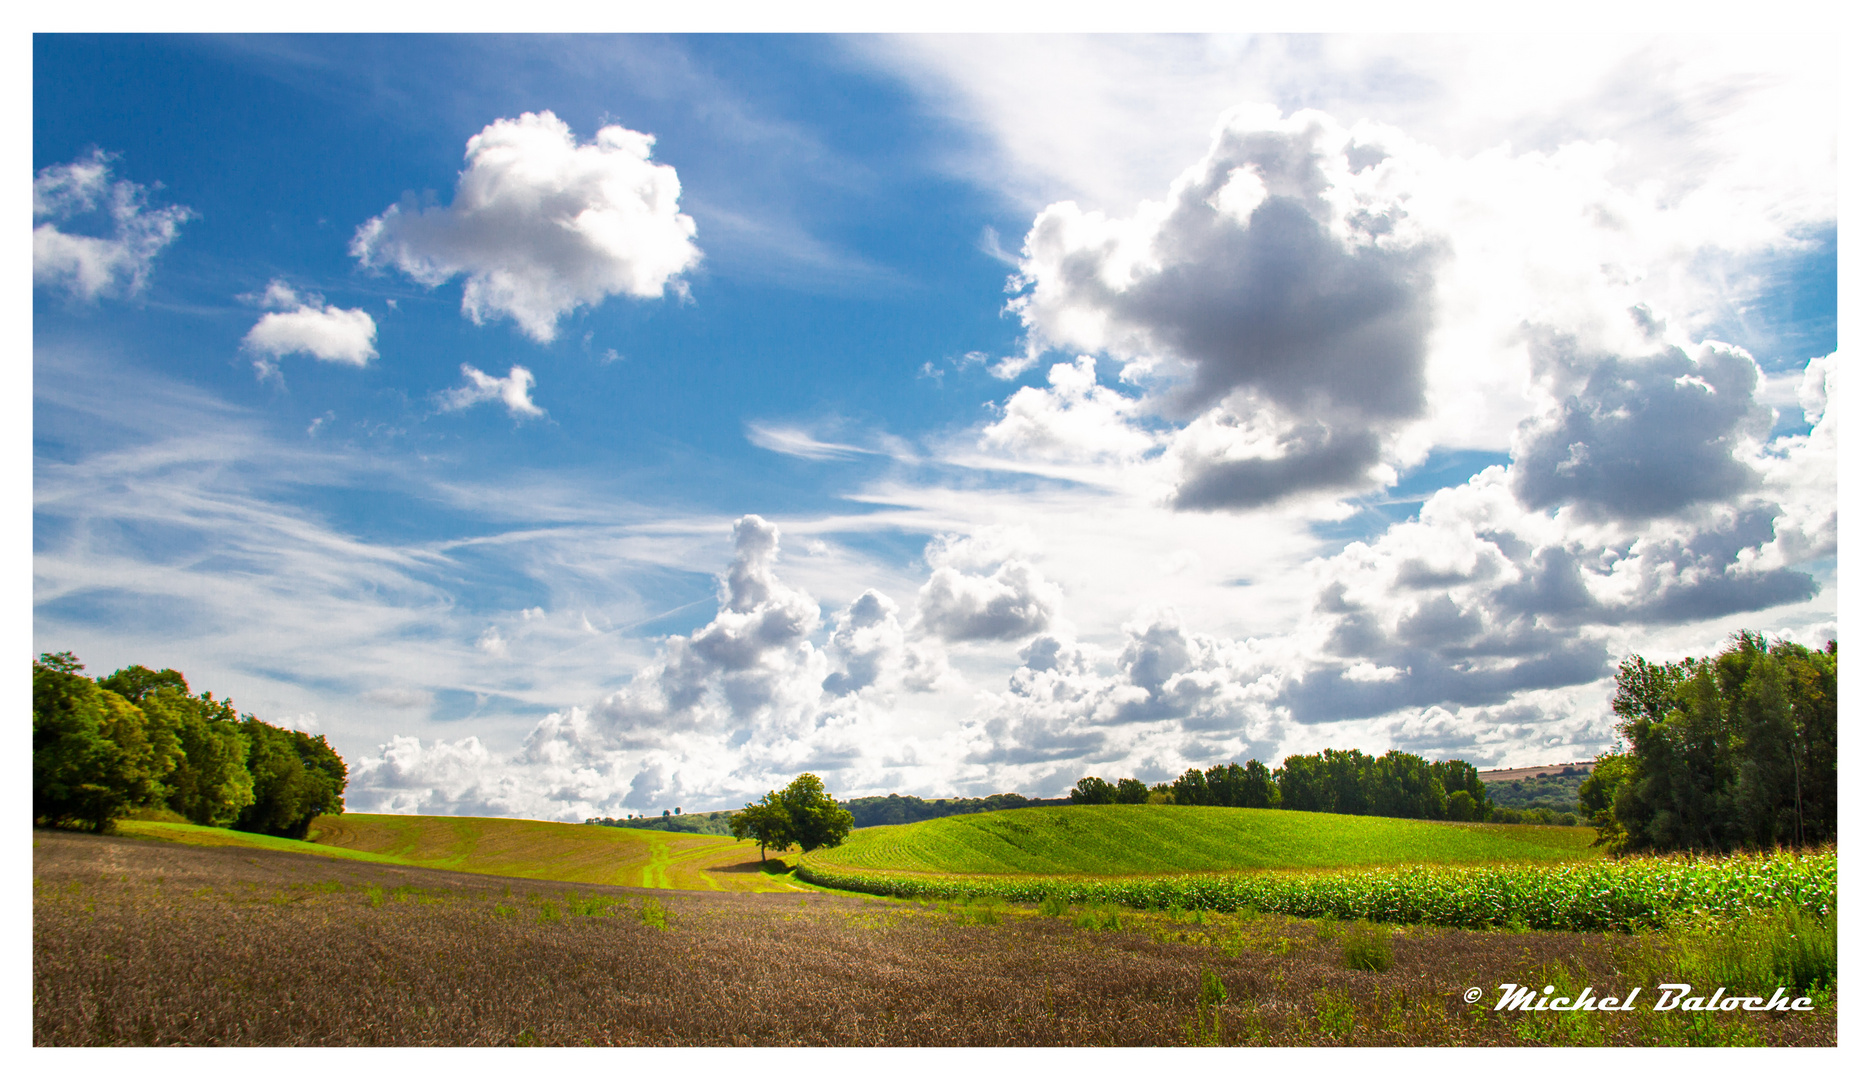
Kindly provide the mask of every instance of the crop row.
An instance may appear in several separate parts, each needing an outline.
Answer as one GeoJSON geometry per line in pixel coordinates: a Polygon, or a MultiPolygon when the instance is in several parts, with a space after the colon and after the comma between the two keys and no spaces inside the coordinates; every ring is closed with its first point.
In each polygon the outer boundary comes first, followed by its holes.
{"type": "Polygon", "coordinates": [[[1307,918],[1326,917],[1467,927],[1507,926],[1566,931],[1630,931],[1664,924],[1678,917],[1732,917],[1793,904],[1820,916],[1835,909],[1837,891],[1836,850],[1704,858],[1686,857],[1642,858],[1564,865],[1413,866],[1320,873],[1271,873],[1113,878],[923,876],[826,870],[806,864],[797,871],[802,879],[831,888],[911,898],[989,897],[1034,903],[1054,896],[1070,903],[1109,903],[1138,908],[1176,908],[1222,912],[1253,910],[1307,918]]]}

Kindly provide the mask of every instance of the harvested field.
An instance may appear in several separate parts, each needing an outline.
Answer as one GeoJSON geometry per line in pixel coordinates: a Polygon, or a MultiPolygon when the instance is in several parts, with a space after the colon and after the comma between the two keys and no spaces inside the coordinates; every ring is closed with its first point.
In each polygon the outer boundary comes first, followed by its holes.
{"type": "Polygon", "coordinates": [[[1354,1045],[1745,1043],[1835,1045],[1835,1008],[1809,1014],[1498,1014],[1485,1011],[1498,983],[1587,982],[1609,993],[1655,972],[1638,939],[1596,935],[1377,928],[1394,960],[1385,970],[1351,970],[1347,942],[1367,931],[1328,921],[1073,909],[1053,917],[1010,905],[964,906],[835,896],[672,891],[558,884],[259,850],[34,831],[34,1043],[39,1044],[427,1045],[1176,1045],[1193,1042],[1354,1045]],[[1467,986],[1488,988],[1479,1007],[1461,1001],[1467,986]]]}
{"type": "Polygon", "coordinates": [[[193,845],[248,848],[317,855],[332,858],[564,882],[683,889],[738,891],[797,891],[780,876],[762,873],[756,844],[727,837],[504,818],[347,814],[321,816],[313,822],[309,842],[175,822],[123,821],[115,829],[121,835],[193,845]]]}

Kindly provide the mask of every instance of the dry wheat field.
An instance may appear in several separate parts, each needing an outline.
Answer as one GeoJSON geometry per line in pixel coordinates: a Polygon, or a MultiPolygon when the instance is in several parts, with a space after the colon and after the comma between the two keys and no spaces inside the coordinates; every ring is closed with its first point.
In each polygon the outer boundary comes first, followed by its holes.
{"type": "Polygon", "coordinates": [[[326,859],[315,856],[36,830],[34,834],[33,1028],[36,1045],[1178,1045],[1197,1043],[1313,1045],[1836,1044],[1835,1008],[1805,1015],[1523,1014],[1506,1021],[1486,1008],[1498,983],[1575,978],[1604,989],[1630,983],[1644,962],[1631,938],[1591,935],[1382,927],[1394,954],[1387,971],[1349,969],[1342,939],[1356,928],[1305,920],[1106,910],[1042,914],[1030,907],[907,902],[822,893],[711,893],[577,885],[326,859]],[[1469,985],[1490,988],[1478,1007],[1460,1000],[1469,985]]]}

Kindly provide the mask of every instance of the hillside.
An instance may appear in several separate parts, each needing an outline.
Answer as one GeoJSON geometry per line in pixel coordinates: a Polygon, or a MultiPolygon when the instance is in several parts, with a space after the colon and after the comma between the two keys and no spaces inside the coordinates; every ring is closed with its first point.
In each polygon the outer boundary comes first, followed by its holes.
{"type": "Polygon", "coordinates": [[[752,843],[711,836],[693,836],[632,829],[515,819],[402,815],[348,814],[316,818],[308,842],[169,822],[125,821],[117,826],[122,835],[199,845],[267,848],[338,858],[554,881],[640,887],[738,891],[788,891],[792,886],[757,869],[758,850],[752,843]]]}
{"type": "Polygon", "coordinates": [[[827,869],[963,874],[1078,874],[1117,875],[1236,870],[1310,869],[1426,863],[1555,862],[1598,858],[1590,828],[1488,825],[1239,808],[1114,805],[1034,808],[958,816],[854,831],[845,845],[805,855],[804,864],[827,869]]]}
{"type": "Polygon", "coordinates": [[[1480,776],[1492,801],[1499,806],[1517,809],[1547,808],[1556,813],[1577,813],[1579,788],[1591,772],[1593,762],[1579,762],[1529,768],[1483,771],[1480,776]]]}

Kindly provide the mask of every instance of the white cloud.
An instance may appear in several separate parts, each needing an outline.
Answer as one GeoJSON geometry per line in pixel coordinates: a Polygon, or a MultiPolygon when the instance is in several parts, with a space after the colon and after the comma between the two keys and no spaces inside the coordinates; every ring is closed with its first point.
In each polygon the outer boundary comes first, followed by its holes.
{"type": "Polygon", "coordinates": [[[549,111],[496,121],[470,139],[452,205],[426,208],[407,201],[361,225],[350,250],[366,267],[394,267],[430,288],[464,275],[463,312],[479,324],[489,317],[509,316],[537,342],[553,341],[560,317],[618,294],[647,300],[684,287],[677,278],[700,262],[693,219],[678,210],[681,186],[674,168],[650,160],[654,137],[614,125],[600,129],[592,143],[580,144],[568,126],[549,111]]]}
{"type": "Polygon", "coordinates": [[[1073,362],[1053,364],[1048,373],[1048,388],[1024,387],[1013,393],[1001,407],[1001,417],[980,430],[980,443],[984,448],[1014,454],[1022,458],[1066,462],[1118,462],[1140,458],[1158,444],[1154,436],[1133,424],[1138,402],[1098,383],[1094,357],[1082,356],[1073,362]]]}
{"type": "Polygon", "coordinates": [[[110,162],[114,156],[97,149],[85,158],[39,170],[33,185],[33,273],[35,285],[63,287],[71,296],[91,302],[101,296],[134,295],[143,290],[157,255],[176,238],[181,224],[197,215],[186,207],[174,206],[152,209],[147,206],[149,188],[128,180],[111,181],[110,162]],[[108,235],[91,235],[60,229],[74,221],[87,225],[93,217],[108,228],[108,235]]]}
{"type": "Polygon", "coordinates": [[[1703,343],[1692,355],[1679,348],[1667,348],[1644,358],[1581,354],[1575,341],[1543,334],[1533,344],[1535,378],[1552,403],[1545,414],[1522,423],[1514,439],[1514,491],[1528,508],[1550,508],[1566,502],[1590,513],[1637,519],[1673,513],[1695,504],[1731,500],[1759,484],[1759,474],[1736,456],[1744,443],[1765,437],[1773,417],[1753,396],[1761,374],[1750,355],[1717,342],[1703,343]]]}
{"type": "Polygon", "coordinates": [[[1835,212],[1837,65],[1794,36],[1418,34],[1404,35],[1050,35],[1041,49],[1017,35],[904,35],[852,39],[853,52],[919,91],[925,105],[967,135],[966,148],[941,164],[1028,210],[1065,198],[1099,207],[1128,207],[1161,191],[1162,163],[1193,160],[1208,140],[1211,117],[1242,101],[1276,102],[1394,126],[1453,154],[1472,155],[1510,143],[1515,153],[1550,152],[1579,140],[1613,139],[1621,149],[1618,176],[1654,178],[1659,202],[1690,203],[1715,234],[1823,217],[1835,212]],[[1710,213],[1724,206],[1733,216],[1723,223],[1710,213]]]}
{"type": "Polygon", "coordinates": [[[465,363],[460,366],[465,384],[440,394],[440,407],[445,411],[459,411],[481,403],[499,401],[505,406],[509,414],[517,418],[530,418],[545,415],[532,400],[530,394],[535,381],[530,369],[514,364],[505,378],[495,378],[465,363]]]}
{"type": "Polygon", "coordinates": [[[942,536],[929,543],[925,556],[934,569],[917,596],[917,623],[923,631],[952,642],[1008,640],[1029,636],[1047,628],[1063,600],[1062,591],[1025,558],[1014,557],[1022,541],[1029,544],[1031,537],[992,532],[970,537],[942,536]],[[992,573],[971,573],[968,569],[983,569],[993,565],[992,573]]]}
{"type": "Polygon", "coordinates": [[[1224,409],[1232,423],[1263,430],[1265,453],[1207,459],[1186,454],[1176,504],[1195,509],[1252,507],[1310,490],[1368,486],[1386,435],[1423,414],[1436,267],[1444,245],[1410,209],[1411,171],[1387,148],[1398,136],[1366,125],[1348,130],[1323,113],[1301,112],[1287,118],[1272,109],[1242,106],[1221,117],[1207,155],[1175,179],[1164,202],[1142,202],[1130,218],[1114,219],[1068,202],[1051,205],[1037,217],[1026,239],[1018,282],[1026,289],[1009,304],[1028,329],[1031,356],[1051,346],[1087,349],[1148,366],[1175,364],[1185,375],[1168,400],[1183,410],[1224,409]]]}
{"type": "Polygon", "coordinates": [[[755,445],[774,452],[814,461],[843,459],[876,453],[871,450],[847,444],[823,441],[800,427],[777,424],[749,422],[746,429],[748,440],[755,445]]]}
{"type": "Polygon", "coordinates": [[[510,654],[508,644],[497,627],[489,626],[480,635],[476,640],[475,645],[477,649],[488,656],[503,659],[508,658],[510,654]]]}
{"type": "MultiPolygon", "coordinates": [[[[302,298],[283,281],[273,280],[260,300],[269,309],[243,337],[243,348],[276,359],[295,353],[304,353],[320,360],[362,367],[379,356],[374,346],[377,327],[373,318],[362,309],[342,309],[325,303],[323,297],[315,294],[302,298]]],[[[277,366],[260,360],[261,378],[277,374],[277,366]]]]}
{"type": "Polygon", "coordinates": [[[876,688],[885,692],[900,688],[918,691],[931,690],[951,673],[944,654],[930,643],[908,642],[898,616],[898,604],[880,592],[870,588],[837,615],[825,651],[833,669],[822,684],[828,694],[840,696],[876,688]]]}

